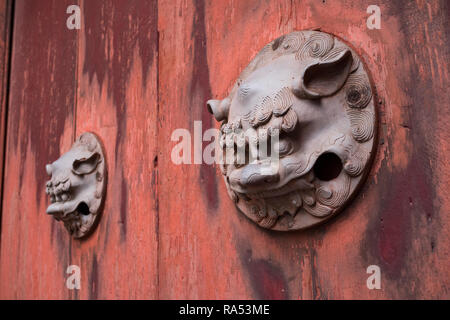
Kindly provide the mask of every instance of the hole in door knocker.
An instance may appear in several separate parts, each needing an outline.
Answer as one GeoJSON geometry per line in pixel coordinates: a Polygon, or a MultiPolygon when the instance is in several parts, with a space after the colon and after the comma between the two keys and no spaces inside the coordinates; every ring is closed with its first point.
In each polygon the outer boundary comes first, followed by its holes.
{"type": "Polygon", "coordinates": [[[318,157],[313,168],[314,175],[320,180],[325,181],[329,181],[334,179],[338,177],[342,169],[342,165],[341,160],[336,154],[332,153],[324,153],[318,157]]]}
{"type": "Polygon", "coordinates": [[[238,208],[249,218],[261,227],[282,231],[302,229],[321,223],[339,212],[361,185],[368,171],[374,151],[377,122],[373,93],[367,71],[356,53],[343,42],[330,34],[318,31],[298,31],[282,36],[266,45],[242,72],[228,96],[222,100],[208,100],[207,109],[221,124],[219,142],[223,151],[220,166],[228,192],[238,208]],[[270,140],[276,142],[268,144],[272,151],[260,153],[256,150],[270,140]],[[255,139],[248,132],[259,135],[255,139]],[[239,148],[245,148],[239,155],[239,148]],[[249,158],[246,154],[255,155],[249,158]]]}

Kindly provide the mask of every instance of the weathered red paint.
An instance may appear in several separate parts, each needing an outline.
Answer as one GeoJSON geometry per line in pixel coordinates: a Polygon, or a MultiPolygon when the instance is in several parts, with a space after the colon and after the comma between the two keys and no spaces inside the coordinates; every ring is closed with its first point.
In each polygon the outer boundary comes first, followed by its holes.
{"type": "Polygon", "coordinates": [[[3,193],[0,283],[1,296],[9,298],[64,298],[68,297],[67,291],[61,291],[61,283],[51,280],[55,275],[64,276],[65,271],[62,267],[70,264],[69,246],[70,240],[58,224],[45,214],[47,199],[43,193],[47,176],[44,167],[51,160],[57,159],[61,151],[69,149],[73,138],[73,113],[76,84],[74,75],[76,63],[76,35],[68,33],[65,29],[65,16],[57,13],[64,12],[69,2],[63,1],[48,1],[42,3],[16,0],[11,65],[10,97],[9,101],[4,183],[6,187],[3,193]]]}
{"type": "Polygon", "coordinates": [[[80,1],[83,25],[80,31],[68,31],[65,27],[67,1],[21,1],[16,1],[4,182],[0,263],[0,298],[51,298],[90,299],[123,298],[321,299],[450,298],[450,227],[448,186],[450,175],[448,155],[450,137],[448,132],[449,32],[447,1],[410,1],[401,5],[388,1],[377,1],[382,13],[381,30],[367,30],[367,3],[363,1],[192,1],[80,1]],[[213,122],[205,107],[206,99],[225,96],[240,72],[266,43],[292,30],[319,28],[343,39],[357,51],[370,71],[379,102],[379,146],[368,179],[352,203],[339,215],[322,226],[301,232],[285,233],[262,230],[239,213],[229,198],[217,168],[205,165],[174,165],[170,158],[173,143],[170,138],[174,128],[192,129],[194,121],[201,120],[205,131],[213,122]],[[71,240],[62,226],[45,215],[46,200],[43,188],[46,178],[44,165],[69,149],[73,139],[84,131],[94,131],[105,143],[109,177],[105,209],[98,228],[91,237],[80,242],[71,240]],[[82,271],[82,287],[79,292],[65,288],[66,269],[69,264],[78,264],[82,271]],[[382,290],[368,290],[366,268],[374,263],[382,269],[382,290]]]}

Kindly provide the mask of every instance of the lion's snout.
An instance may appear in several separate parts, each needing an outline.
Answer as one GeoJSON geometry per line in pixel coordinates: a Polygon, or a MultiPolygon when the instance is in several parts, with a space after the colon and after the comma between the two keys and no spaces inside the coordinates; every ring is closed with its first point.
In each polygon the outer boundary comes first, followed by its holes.
{"type": "Polygon", "coordinates": [[[255,187],[259,187],[266,184],[271,184],[279,182],[280,176],[278,170],[275,170],[272,166],[265,164],[249,164],[241,168],[234,170],[230,175],[229,180],[232,188],[237,189],[245,189],[255,187]]]}

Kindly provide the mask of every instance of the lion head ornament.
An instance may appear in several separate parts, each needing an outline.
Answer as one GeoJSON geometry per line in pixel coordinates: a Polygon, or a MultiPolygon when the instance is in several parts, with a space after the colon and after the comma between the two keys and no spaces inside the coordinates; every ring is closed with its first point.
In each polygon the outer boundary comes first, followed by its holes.
{"type": "Polygon", "coordinates": [[[47,213],[51,215],[58,221],[62,221],[69,232],[74,238],[81,238],[86,236],[93,230],[99,217],[101,208],[104,200],[106,181],[106,167],[103,149],[101,143],[94,134],[89,132],[81,135],[75,142],[71,149],[54,162],[46,166],[46,171],[51,178],[46,185],[46,193],[49,195],[51,204],[47,207],[47,213]]]}
{"type": "Polygon", "coordinates": [[[217,121],[222,121],[219,139],[222,159],[230,159],[230,150],[245,147],[245,154],[240,156],[238,152],[231,152],[231,161],[221,161],[220,167],[229,193],[239,209],[250,219],[264,228],[282,231],[303,229],[325,221],[340,211],[354,194],[366,175],[374,151],[376,127],[376,113],[372,89],[367,72],[355,52],[341,41],[329,34],[317,31],[302,31],[288,34],[277,39],[265,46],[242,72],[228,97],[222,100],[209,100],[206,105],[217,121]],[[276,156],[276,166],[271,165],[275,158],[268,153],[252,152],[252,147],[262,145],[261,141],[265,141],[276,156]],[[253,139],[247,132],[256,133],[257,139],[253,139]]]}

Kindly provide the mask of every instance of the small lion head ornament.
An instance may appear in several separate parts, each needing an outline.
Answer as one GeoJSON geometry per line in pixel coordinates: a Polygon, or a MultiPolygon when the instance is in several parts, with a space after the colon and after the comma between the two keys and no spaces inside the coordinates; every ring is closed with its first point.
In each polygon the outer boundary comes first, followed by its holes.
{"type": "Polygon", "coordinates": [[[46,166],[47,173],[51,178],[46,185],[46,193],[49,195],[51,204],[47,207],[47,213],[51,215],[58,221],[62,221],[70,234],[75,238],[82,238],[88,235],[94,229],[100,214],[100,210],[103,204],[105,194],[106,180],[106,167],[104,153],[101,143],[95,134],[87,132],[81,135],[75,142],[71,149],[54,162],[46,166]]]}
{"type": "Polygon", "coordinates": [[[329,34],[318,31],[299,31],[282,36],[265,46],[242,72],[228,96],[222,100],[208,100],[207,108],[221,124],[219,140],[222,160],[220,166],[229,193],[239,209],[249,218],[262,227],[282,231],[303,229],[325,221],[340,211],[354,194],[365,178],[374,152],[377,119],[372,89],[367,72],[355,52],[341,41],[329,34]],[[271,165],[275,158],[268,152],[251,152],[256,148],[275,137],[269,144],[276,156],[276,166],[271,165]],[[240,156],[236,150],[244,146],[245,154],[240,156]],[[253,139],[247,132],[256,133],[257,139],[253,139]]]}

